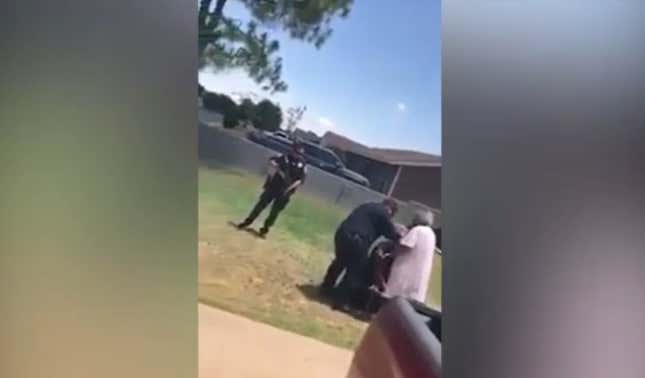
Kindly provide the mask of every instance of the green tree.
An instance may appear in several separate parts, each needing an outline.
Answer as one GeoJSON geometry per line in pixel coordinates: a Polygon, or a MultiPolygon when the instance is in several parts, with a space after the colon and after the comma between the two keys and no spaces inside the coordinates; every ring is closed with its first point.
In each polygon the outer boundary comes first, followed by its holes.
{"type": "Polygon", "coordinates": [[[256,106],[254,102],[248,98],[244,98],[239,106],[238,105],[241,120],[247,122],[253,123],[255,119],[256,115],[256,106]]]}
{"type": "Polygon", "coordinates": [[[270,39],[266,30],[279,28],[287,32],[293,38],[313,44],[316,48],[320,48],[332,33],[331,22],[338,17],[346,17],[351,11],[353,0],[239,0],[249,11],[253,19],[245,25],[225,15],[224,10],[227,0],[199,0],[198,29],[199,34],[198,49],[201,68],[209,66],[217,70],[232,68],[241,68],[264,89],[273,93],[287,90],[287,85],[282,79],[282,60],[277,54],[279,47],[278,41],[270,39]]]}
{"type": "Polygon", "coordinates": [[[233,128],[237,126],[241,119],[240,110],[235,102],[229,96],[205,91],[202,96],[203,105],[205,108],[223,115],[223,126],[226,128],[233,128]]]}
{"type": "Polygon", "coordinates": [[[254,126],[259,129],[272,132],[279,130],[283,120],[282,110],[279,106],[266,99],[259,102],[255,107],[254,112],[254,116],[252,121],[254,126]]]}

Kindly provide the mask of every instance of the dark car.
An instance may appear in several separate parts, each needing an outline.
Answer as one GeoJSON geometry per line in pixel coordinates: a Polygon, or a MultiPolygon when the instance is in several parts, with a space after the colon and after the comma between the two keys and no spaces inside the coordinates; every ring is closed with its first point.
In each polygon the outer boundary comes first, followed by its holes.
{"type": "Polygon", "coordinates": [[[304,142],[305,158],[308,164],[333,174],[344,178],[348,180],[363,186],[369,187],[369,180],[363,176],[346,168],[338,156],[331,150],[309,142],[304,142]]]}
{"type": "Polygon", "coordinates": [[[259,131],[253,131],[248,134],[248,139],[256,143],[264,146],[279,153],[284,154],[288,153],[292,148],[292,142],[289,140],[284,138],[274,137],[273,135],[259,131]]]}
{"type": "Polygon", "coordinates": [[[285,139],[291,139],[288,133],[287,133],[283,131],[277,131],[272,133],[273,136],[278,137],[285,139]]]}
{"type": "Polygon", "coordinates": [[[401,298],[394,298],[384,305],[370,324],[355,352],[347,378],[441,378],[441,313],[431,309],[422,304],[405,300],[401,298]]]}
{"type": "MultiPolygon", "coordinates": [[[[370,185],[369,181],[363,176],[346,168],[342,162],[333,151],[309,142],[303,142],[304,148],[304,157],[306,162],[310,165],[350,181],[366,187],[370,185]]],[[[248,139],[256,143],[264,146],[280,153],[287,153],[291,150],[293,143],[292,139],[285,138],[283,134],[277,133],[267,133],[260,131],[254,131],[248,134],[248,139]]]]}
{"type": "Polygon", "coordinates": [[[361,175],[355,172],[343,167],[337,174],[346,179],[363,186],[368,187],[370,186],[370,183],[368,179],[361,175]]]}

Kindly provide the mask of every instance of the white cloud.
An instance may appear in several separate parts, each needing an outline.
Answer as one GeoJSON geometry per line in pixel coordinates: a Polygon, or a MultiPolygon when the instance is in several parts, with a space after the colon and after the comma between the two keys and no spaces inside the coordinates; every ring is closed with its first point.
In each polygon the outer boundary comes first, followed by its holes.
{"type": "Polygon", "coordinates": [[[216,74],[208,72],[200,72],[198,75],[199,82],[206,88],[211,91],[227,94],[237,101],[244,97],[249,97],[256,101],[266,98],[279,103],[283,109],[294,106],[294,102],[289,92],[272,94],[261,89],[261,87],[244,72],[239,70],[232,70],[225,72],[220,72],[216,74]]]}
{"type": "Polygon", "coordinates": [[[403,102],[398,102],[396,105],[398,111],[403,112],[405,112],[407,109],[407,105],[403,102]]]}
{"type": "Polygon", "coordinates": [[[334,123],[332,121],[325,117],[319,117],[318,120],[318,122],[321,126],[326,127],[330,129],[334,129],[335,127],[334,123]]]}

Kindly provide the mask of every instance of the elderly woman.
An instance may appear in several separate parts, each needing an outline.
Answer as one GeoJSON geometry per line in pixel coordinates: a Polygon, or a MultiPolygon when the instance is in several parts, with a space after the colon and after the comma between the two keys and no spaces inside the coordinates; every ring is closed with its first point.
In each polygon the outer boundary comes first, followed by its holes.
{"type": "Polygon", "coordinates": [[[385,290],[385,295],[389,297],[399,296],[425,303],[433,262],[433,257],[436,245],[436,236],[431,227],[433,223],[433,213],[424,211],[416,214],[408,231],[395,248],[394,253],[394,258],[385,290]]]}

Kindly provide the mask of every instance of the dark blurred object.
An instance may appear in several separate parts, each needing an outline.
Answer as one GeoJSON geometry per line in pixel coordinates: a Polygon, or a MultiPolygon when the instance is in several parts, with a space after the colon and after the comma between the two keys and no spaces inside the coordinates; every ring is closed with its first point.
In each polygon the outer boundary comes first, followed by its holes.
{"type": "Polygon", "coordinates": [[[373,315],[377,311],[379,304],[380,293],[385,290],[393,260],[393,253],[396,243],[388,239],[383,238],[381,241],[376,242],[370,251],[363,277],[363,282],[362,287],[357,289],[353,294],[351,304],[353,308],[373,315]]]}
{"type": "Polygon", "coordinates": [[[427,318],[426,323],[431,331],[441,343],[441,333],[442,315],[440,311],[433,309],[429,307],[425,304],[414,300],[408,300],[417,313],[422,315],[427,318]]]}
{"type": "MultiPolygon", "coordinates": [[[[431,332],[431,327],[437,328],[435,321],[438,313],[422,305],[414,304],[401,298],[397,298],[387,301],[369,326],[356,350],[347,377],[349,378],[441,378],[441,341],[431,332]]],[[[438,323],[440,328],[440,313],[438,323]]]]}
{"type": "Polygon", "coordinates": [[[396,244],[389,240],[385,240],[385,241],[378,243],[371,253],[366,276],[367,281],[366,284],[367,287],[374,286],[380,291],[384,291],[390,272],[393,260],[393,254],[396,244]]]}
{"type": "Polygon", "coordinates": [[[433,230],[436,236],[436,245],[438,249],[443,250],[442,245],[442,239],[441,234],[442,236],[442,232],[441,228],[433,228],[433,230]]]}

